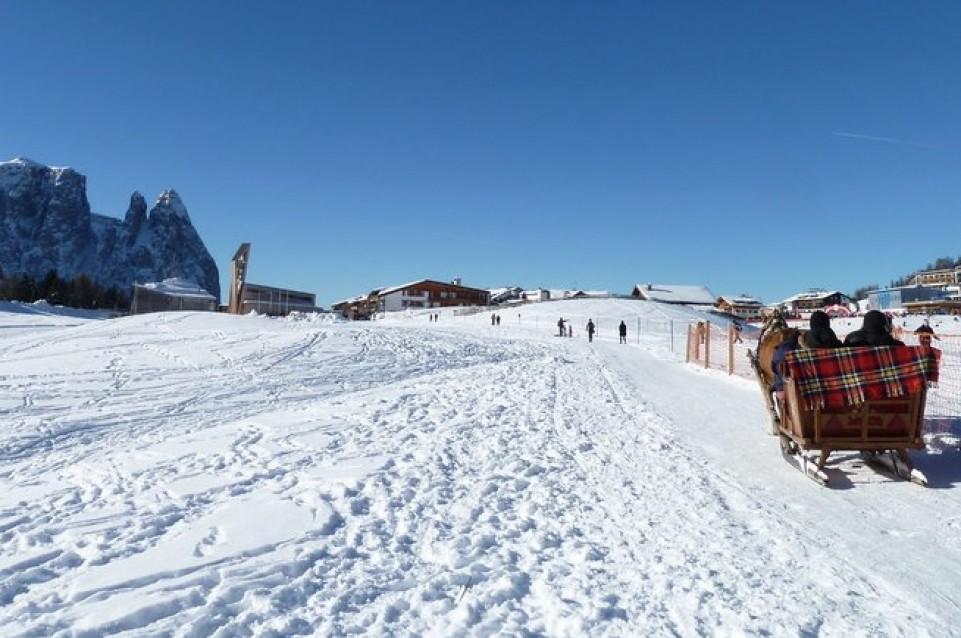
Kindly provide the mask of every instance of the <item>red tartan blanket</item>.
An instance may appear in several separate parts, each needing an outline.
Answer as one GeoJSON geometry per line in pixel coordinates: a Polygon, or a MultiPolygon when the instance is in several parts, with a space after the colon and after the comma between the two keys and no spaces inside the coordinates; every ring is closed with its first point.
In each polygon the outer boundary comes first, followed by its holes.
{"type": "Polygon", "coordinates": [[[886,346],[882,347],[847,347],[831,349],[799,349],[788,353],[785,359],[786,376],[796,381],[800,394],[808,409],[857,405],[871,399],[896,398],[918,393],[928,383],[937,383],[940,350],[931,348],[926,355],[919,347],[905,346],[886,346]]]}

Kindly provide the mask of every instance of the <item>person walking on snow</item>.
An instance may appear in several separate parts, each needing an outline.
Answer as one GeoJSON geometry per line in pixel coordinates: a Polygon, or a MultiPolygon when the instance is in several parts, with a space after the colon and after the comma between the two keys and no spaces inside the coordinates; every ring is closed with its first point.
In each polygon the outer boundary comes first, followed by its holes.
{"type": "Polygon", "coordinates": [[[496,321],[496,315],[492,313],[491,318],[491,325],[494,326],[496,321]]]}
{"type": "Polygon", "coordinates": [[[627,344],[627,327],[624,321],[622,320],[619,325],[619,332],[620,344],[627,344]]]}
{"type": "Polygon", "coordinates": [[[499,314],[497,315],[496,316],[496,325],[499,326],[501,322],[501,318],[499,314]]]}
{"type": "Polygon", "coordinates": [[[593,336],[595,332],[595,325],[590,317],[586,327],[586,329],[588,334],[589,342],[592,342],[593,336]]]}
{"type": "Polygon", "coordinates": [[[559,330],[559,335],[557,335],[562,337],[565,336],[564,319],[560,318],[557,323],[559,330]]]}

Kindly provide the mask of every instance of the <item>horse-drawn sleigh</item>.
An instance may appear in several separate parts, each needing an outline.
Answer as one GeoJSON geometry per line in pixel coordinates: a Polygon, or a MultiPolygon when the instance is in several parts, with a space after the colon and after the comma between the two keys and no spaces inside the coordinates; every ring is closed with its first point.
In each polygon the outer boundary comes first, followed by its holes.
{"type": "Polygon", "coordinates": [[[913,466],[907,450],[923,448],[922,425],[928,383],[937,380],[936,350],[905,346],[793,350],[787,353],[780,371],[774,368],[775,351],[782,342],[796,339],[800,331],[790,327],[778,313],[768,319],[759,337],[757,352],[747,351],[761,388],[771,419],[772,434],[779,436],[783,457],[807,476],[825,486],[830,481],[824,466],[834,451],[858,451],[869,465],[922,485],[927,485],[927,478],[913,466]],[[783,392],[774,392],[777,374],[783,377],[783,392]]]}

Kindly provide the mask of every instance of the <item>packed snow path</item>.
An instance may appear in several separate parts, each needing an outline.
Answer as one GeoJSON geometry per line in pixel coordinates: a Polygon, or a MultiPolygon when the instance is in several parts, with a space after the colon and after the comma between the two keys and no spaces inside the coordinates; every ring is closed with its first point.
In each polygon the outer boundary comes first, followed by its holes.
{"type": "MultiPolygon", "coordinates": [[[[518,328],[490,329],[475,321],[409,325],[332,324],[184,313],[133,317],[0,336],[0,406],[6,426],[0,438],[0,622],[4,635],[526,635],[948,635],[961,622],[961,501],[954,490],[923,489],[888,480],[848,460],[832,471],[849,476],[849,490],[822,490],[781,461],[754,385],[693,369],[642,347],[554,338],[518,328]]],[[[961,482],[961,458],[950,452],[918,462],[941,488],[961,482]]]]}

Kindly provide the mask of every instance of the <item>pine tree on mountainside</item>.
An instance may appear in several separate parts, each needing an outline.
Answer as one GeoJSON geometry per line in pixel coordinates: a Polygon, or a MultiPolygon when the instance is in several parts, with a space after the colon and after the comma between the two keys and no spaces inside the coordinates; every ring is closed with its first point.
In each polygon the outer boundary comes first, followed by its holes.
{"type": "Polygon", "coordinates": [[[71,282],[68,305],[81,308],[90,309],[95,308],[95,303],[96,289],[95,285],[87,275],[81,274],[74,278],[71,282]]]}
{"type": "Polygon", "coordinates": [[[28,302],[36,301],[36,285],[33,279],[28,274],[21,274],[15,281],[13,292],[13,299],[28,302]]]}
{"type": "Polygon", "coordinates": [[[15,277],[5,278],[0,269],[0,300],[9,300],[27,303],[43,300],[52,305],[60,305],[91,309],[100,309],[120,311],[129,309],[130,302],[128,295],[115,286],[105,288],[95,283],[87,275],[79,275],[70,280],[63,280],[56,271],[51,269],[39,283],[27,274],[23,273],[15,277]]]}
{"type": "Polygon", "coordinates": [[[37,294],[38,299],[44,299],[49,303],[55,305],[62,305],[65,294],[65,286],[63,281],[59,276],[56,270],[51,269],[40,283],[38,287],[37,294]]]}

